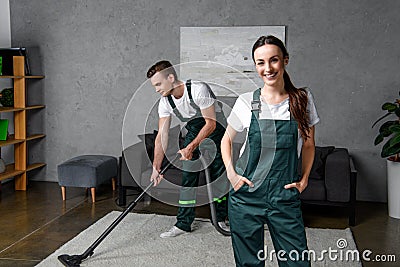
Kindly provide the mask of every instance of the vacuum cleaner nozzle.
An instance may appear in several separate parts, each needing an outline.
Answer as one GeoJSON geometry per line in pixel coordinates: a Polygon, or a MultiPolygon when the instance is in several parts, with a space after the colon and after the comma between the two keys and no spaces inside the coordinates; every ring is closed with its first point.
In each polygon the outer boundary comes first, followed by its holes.
{"type": "Polygon", "coordinates": [[[82,260],[82,255],[70,255],[65,254],[58,256],[58,260],[65,266],[68,267],[79,267],[83,259],[82,260]]]}

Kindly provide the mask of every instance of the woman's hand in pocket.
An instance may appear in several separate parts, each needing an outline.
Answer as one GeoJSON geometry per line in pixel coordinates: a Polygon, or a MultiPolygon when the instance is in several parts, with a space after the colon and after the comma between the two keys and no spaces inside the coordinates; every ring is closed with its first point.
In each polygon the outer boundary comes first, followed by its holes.
{"type": "Polygon", "coordinates": [[[236,173],[229,175],[228,173],[228,178],[234,190],[235,191],[239,190],[244,184],[248,184],[250,188],[251,187],[254,187],[254,184],[248,179],[236,173]]]}
{"type": "Polygon", "coordinates": [[[302,181],[301,179],[301,181],[288,184],[287,184],[283,187],[286,189],[292,188],[296,188],[299,192],[300,193],[302,193],[304,191],[308,184],[308,181],[303,179],[302,181]]]}

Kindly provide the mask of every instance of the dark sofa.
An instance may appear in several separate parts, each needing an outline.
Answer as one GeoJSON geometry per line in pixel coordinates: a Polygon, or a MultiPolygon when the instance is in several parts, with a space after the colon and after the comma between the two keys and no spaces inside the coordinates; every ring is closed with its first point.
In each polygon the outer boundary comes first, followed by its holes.
{"type": "MultiPolygon", "coordinates": [[[[326,147],[320,147],[316,146],[315,155],[313,166],[310,174],[307,188],[300,194],[300,198],[304,204],[334,206],[346,208],[349,216],[349,225],[354,226],[355,222],[356,183],[357,177],[357,173],[353,161],[346,148],[336,148],[332,146],[326,147]]],[[[299,174],[301,169],[301,159],[299,162],[299,174]]]]}
{"type": "MultiPolygon", "coordinates": [[[[347,149],[343,148],[327,147],[318,147],[317,145],[314,162],[310,175],[308,186],[301,194],[300,198],[304,204],[335,206],[346,208],[349,214],[349,225],[355,225],[355,213],[356,183],[357,173],[347,149]]],[[[127,189],[142,187],[149,185],[149,179],[152,170],[150,160],[143,141],[130,147],[123,152],[121,159],[121,168],[119,180],[119,205],[125,205],[127,189]],[[129,164],[125,159],[129,158],[129,164]]],[[[173,185],[180,185],[181,173],[178,166],[167,171],[164,178],[172,183],[162,183],[151,193],[156,195],[166,193],[175,194],[179,194],[179,190],[173,185]]],[[[241,145],[241,143],[234,143],[234,159],[237,159],[241,145]]],[[[200,173],[200,185],[204,185],[205,181],[204,172],[200,173]]],[[[207,192],[199,192],[199,197],[206,198],[207,192]]],[[[299,171],[301,168],[301,163],[299,160],[299,171]]]]}

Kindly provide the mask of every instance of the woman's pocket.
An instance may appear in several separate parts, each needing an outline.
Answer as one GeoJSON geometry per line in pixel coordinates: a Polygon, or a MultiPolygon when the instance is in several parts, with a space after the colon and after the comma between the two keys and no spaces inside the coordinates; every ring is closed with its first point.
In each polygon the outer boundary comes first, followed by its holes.
{"type": "Polygon", "coordinates": [[[244,183],[240,188],[235,191],[233,187],[233,185],[229,193],[232,195],[237,194],[241,192],[248,192],[249,187],[247,183],[244,183]]]}
{"type": "Polygon", "coordinates": [[[261,160],[265,158],[270,160],[272,157],[273,161],[271,166],[271,170],[285,170],[288,166],[289,161],[290,149],[294,143],[294,138],[293,134],[281,134],[277,137],[275,134],[267,133],[262,133],[262,141],[261,139],[262,147],[262,151],[261,160]]]}

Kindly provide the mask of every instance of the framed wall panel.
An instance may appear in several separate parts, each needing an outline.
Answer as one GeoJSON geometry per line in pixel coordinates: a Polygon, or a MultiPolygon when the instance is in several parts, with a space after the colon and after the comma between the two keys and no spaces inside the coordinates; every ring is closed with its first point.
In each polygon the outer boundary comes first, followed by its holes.
{"type": "Polygon", "coordinates": [[[180,64],[179,69],[181,80],[190,79],[204,81],[209,83],[213,88],[216,95],[235,95],[251,91],[260,86],[260,80],[257,76],[252,59],[251,51],[254,43],[261,35],[273,35],[285,42],[285,26],[251,26],[247,27],[180,27],[180,64]]]}

